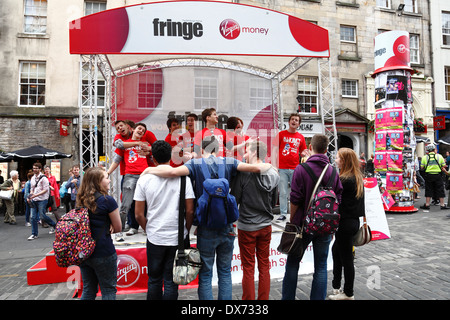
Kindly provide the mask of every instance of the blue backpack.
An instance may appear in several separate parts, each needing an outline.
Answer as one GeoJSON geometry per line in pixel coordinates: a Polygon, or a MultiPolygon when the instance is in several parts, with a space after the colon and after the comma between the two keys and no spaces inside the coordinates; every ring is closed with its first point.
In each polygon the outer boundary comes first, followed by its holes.
{"type": "Polygon", "coordinates": [[[225,163],[219,163],[218,178],[212,178],[207,165],[204,159],[202,159],[201,167],[205,179],[203,183],[203,192],[197,201],[197,205],[195,217],[195,224],[198,225],[216,229],[222,228],[237,220],[239,216],[239,212],[235,197],[229,193],[229,183],[225,176],[225,163]]]}

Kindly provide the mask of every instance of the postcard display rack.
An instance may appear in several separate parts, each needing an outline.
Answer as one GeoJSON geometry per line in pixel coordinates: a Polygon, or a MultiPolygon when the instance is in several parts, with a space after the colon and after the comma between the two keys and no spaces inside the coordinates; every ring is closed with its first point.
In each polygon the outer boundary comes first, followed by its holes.
{"type": "Polygon", "coordinates": [[[374,161],[375,171],[385,178],[385,182],[382,186],[383,197],[391,197],[392,206],[385,207],[385,212],[402,212],[409,213],[419,211],[414,206],[415,157],[416,141],[414,133],[414,117],[411,78],[412,70],[409,66],[409,33],[401,31],[391,31],[378,35],[375,39],[375,63],[377,67],[377,55],[387,55],[374,73],[375,81],[375,120],[374,124],[375,138],[375,156],[374,161]]]}

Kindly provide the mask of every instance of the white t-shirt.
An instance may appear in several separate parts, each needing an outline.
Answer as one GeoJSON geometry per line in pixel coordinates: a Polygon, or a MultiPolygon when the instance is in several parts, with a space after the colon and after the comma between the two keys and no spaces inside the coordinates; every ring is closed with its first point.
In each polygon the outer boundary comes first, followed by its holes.
{"type": "MultiPolygon", "coordinates": [[[[181,178],[163,178],[150,174],[145,174],[139,178],[135,189],[134,200],[139,201],[146,201],[147,205],[147,222],[146,229],[147,237],[149,242],[156,245],[173,246],[178,245],[178,230],[179,208],[180,186],[181,178]]],[[[193,199],[195,197],[190,179],[186,177],[185,199],[193,199]]],[[[185,225],[184,232],[184,238],[188,233],[185,225]]]]}

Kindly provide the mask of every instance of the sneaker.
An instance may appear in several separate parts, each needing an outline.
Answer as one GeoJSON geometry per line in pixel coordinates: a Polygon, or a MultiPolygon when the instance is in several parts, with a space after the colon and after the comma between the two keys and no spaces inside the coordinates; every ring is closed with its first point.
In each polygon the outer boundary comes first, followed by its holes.
{"type": "Polygon", "coordinates": [[[55,232],[55,231],[54,227],[50,227],[49,232],[49,234],[54,234],[55,232]]]}
{"type": "Polygon", "coordinates": [[[429,210],[430,208],[430,206],[428,206],[425,204],[422,206],[420,206],[420,209],[429,210]]]}
{"type": "Polygon", "coordinates": [[[34,240],[38,238],[38,236],[34,235],[32,235],[29,237],[28,238],[29,241],[34,240]]]}
{"type": "Polygon", "coordinates": [[[354,300],[354,296],[348,296],[343,292],[341,292],[335,295],[331,295],[328,297],[330,301],[331,300],[354,300]]]}
{"type": "Polygon", "coordinates": [[[31,223],[30,222],[26,222],[25,225],[27,227],[31,227],[31,223]]]}
{"type": "Polygon", "coordinates": [[[450,209],[450,207],[448,207],[444,205],[445,206],[441,206],[440,208],[441,210],[445,210],[450,209]]]}
{"type": "Polygon", "coordinates": [[[284,215],[280,215],[280,217],[276,220],[281,221],[282,221],[286,220],[286,216],[284,215]]]}
{"type": "Polygon", "coordinates": [[[117,233],[115,235],[115,241],[118,242],[123,242],[124,240],[123,233],[121,232],[117,233]]]}
{"type": "Polygon", "coordinates": [[[124,232],[126,232],[130,230],[130,225],[127,223],[126,223],[124,228],[123,231],[124,232]]]}
{"type": "Polygon", "coordinates": [[[126,233],[127,236],[131,236],[137,234],[138,232],[138,230],[134,228],[129,228],[131,229],[127,232],[126,233]]]}

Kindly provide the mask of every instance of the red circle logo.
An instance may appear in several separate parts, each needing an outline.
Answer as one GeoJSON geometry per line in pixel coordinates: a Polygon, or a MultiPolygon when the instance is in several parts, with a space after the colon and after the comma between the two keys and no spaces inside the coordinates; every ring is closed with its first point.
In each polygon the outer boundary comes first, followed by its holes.
{"type": "Polygon", "coordinates": [[[138,281],[140,276],[140,266],[137,260],[131,256],[122,254],[117,256],[117,287],[124,288],[130,287],[138,281]]]}
{"type": "Polygon", "coordinates": [[[219,27],[219,30],[222,36],[226,39],[231,40],[235,39],[239,36],[241,29],[240,30],[240,26],[235,20],[229,19],[225,19],[227,20],[222,21],[219,27]]]}

